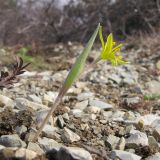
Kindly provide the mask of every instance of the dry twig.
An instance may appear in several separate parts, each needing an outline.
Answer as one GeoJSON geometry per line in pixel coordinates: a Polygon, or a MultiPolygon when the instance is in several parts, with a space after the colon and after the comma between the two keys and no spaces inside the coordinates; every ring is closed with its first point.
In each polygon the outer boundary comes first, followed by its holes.
{"type": "Polygon", "coordinates": [[[10,86],[14,83],[15,83],[16,76],[17,76],[24,73],[25,72],[24,69],[25,68],[31,63],[28,63],[24,65],[23,59],[19,57],[17,57],[16,60],[16,62],[13,66],[13,71],[11,73],[7,72],[1,71],[0,80],[0,89],[12,87],[10,86]]]}

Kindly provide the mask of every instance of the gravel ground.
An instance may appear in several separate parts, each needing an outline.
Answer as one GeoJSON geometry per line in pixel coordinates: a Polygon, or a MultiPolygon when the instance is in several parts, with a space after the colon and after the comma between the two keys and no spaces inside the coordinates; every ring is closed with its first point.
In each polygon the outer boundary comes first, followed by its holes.
{"type": "MultiPolygon", "coordinates": [[[[123,53],[125,58],[131,62],[130,64],[116,67],[113,67],[106,62],[101,62],[89,73],[85,76],[79,79],[72,87],[50,119],[48,123],[44,128],[42,134],[34,144],[31,140],[34,134],[52,105],[58,93],[58,89],[64,80],[72,63],[74,62],[75,58],[69,57],[57,56],[49,59],[48,63],[54,67],[54,70],[32,71],[26,71],[23,75],[19,76],[19,82],[15,84],[13,88],[9,89],[4,89],[0,91],[0,159],[24,159],[28,160],[32,159],[43,160],[110,160],[138,160],[142,159],[147,160],[159,160],[160,158],[160,75],[160,53],[157,49],[154,54],[148,48],[130,48],[126,46],[123,53]]],[[[74,52],[76,56],[82,49],[81,45],[70,45],[70,51],[74,52]]],[[[96,49],[91,52],[88,63],[99,54],[96,49]]],[[[62,44],[56,47],[54,51],[58,53],[65,48],[62,44]]]]}

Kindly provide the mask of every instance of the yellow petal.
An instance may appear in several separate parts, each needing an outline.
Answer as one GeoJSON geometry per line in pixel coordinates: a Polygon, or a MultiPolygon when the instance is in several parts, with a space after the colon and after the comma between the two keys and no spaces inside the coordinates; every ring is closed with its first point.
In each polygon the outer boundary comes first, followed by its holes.
{"type": "Polygon", "coordinates": [[[119,48],[123,45],[121,44],[118,45],[111,50],[114,52],[116,51],[114,50],[121,49],[119,48]]]}
{"type": "Polygon", "coordinates": [[[105,45],[104,47],[104,42],[102,32],[102,26],[100,26],[99,31],[99,38],[101,42],[102,47],[104,50],[105,45]]]}
{"type": "Polygon", "coordinates": [[[107,41],[105,45],[105,53],[107,54],[111,52],[113,44],[113,37],[112,33],[110,33],[107,39],[107,41]]]}
{"type": "Polygon", "coordinates": [[[109,54],[111,53],[113,44],[113,38],[112,33],[110,34],[109,35],[107,39],[107,41],[104,48],[101,53],[100,58],[103,59],[107,59],[109,54]]]}
{"type": "Polygon", "coordinates": [[[117,59],[117,62],[120,64],[129,64],[129,62],[128,61],[124,61],[121,59],[117,59]]]}

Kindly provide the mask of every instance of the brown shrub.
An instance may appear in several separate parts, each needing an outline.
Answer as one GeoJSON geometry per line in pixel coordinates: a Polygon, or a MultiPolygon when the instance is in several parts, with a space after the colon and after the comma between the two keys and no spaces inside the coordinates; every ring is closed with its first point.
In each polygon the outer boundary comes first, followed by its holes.
{"type": "Polygon", "coordinates": [[[156,32],[156,28],[159,28],[160,24],[160,7],[159,0],[117,0],[115,3],[111,0],[85,0],[77,1],[77,5],[71,0],[69,4],[65,6],[64,10],[58,9],[55,5],[55,0],[48,1],[44,1],[42,6],[35,8],[37,1],[30,0],[23,6],[17,5],[17,0],[0,0],[0,22],[1,20],[0,29],[0,43],[5,44],[19,44],[17,43],[25,44],[36,43],[49,44],[55,42],[77,41],[81,41],[85,42],[93,31],[96,25],[100,22],[104,27],[106,33],[112,32],[120,39],[124,39],[130,35],[140,34],[141,32],[146,33],[156,32]]]}

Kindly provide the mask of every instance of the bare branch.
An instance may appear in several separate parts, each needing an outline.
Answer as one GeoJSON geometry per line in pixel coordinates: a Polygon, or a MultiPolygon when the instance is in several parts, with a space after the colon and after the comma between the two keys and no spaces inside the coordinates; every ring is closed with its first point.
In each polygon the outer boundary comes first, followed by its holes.
{"type": "Polygon", "coordinates": [[[13,71],[11,73],[7,72],[1,71],[0,80],[0,89],[12,87],[10,86],[14,83],[15,83],[16,76],[17,76],[24,73],[25,72],[24,69],[25,68],[31,63],[28,63],[24,65],[23,66],[23,62],[22,58],[18,57],[17,56],[16,63],[14,64],[13,71]]]}

